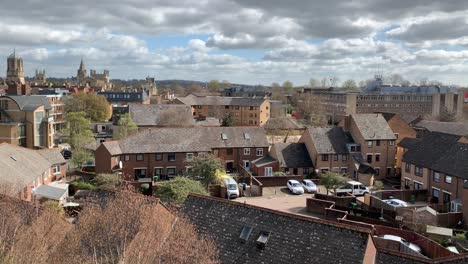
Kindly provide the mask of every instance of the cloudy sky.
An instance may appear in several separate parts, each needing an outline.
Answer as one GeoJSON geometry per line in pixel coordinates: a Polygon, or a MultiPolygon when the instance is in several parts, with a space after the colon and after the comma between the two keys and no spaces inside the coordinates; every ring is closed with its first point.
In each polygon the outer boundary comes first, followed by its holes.
{"type": "MultiPolygon", "coordinates": [[[[228,80],[232,82],[252,84],[268,84],[290,80],[297,85],[306,84],[310,78],[319,79],[336,75],[342,81],[348,79],[363,80],[371,78],[378,68],[386,75],[398,73],[413,81],[427,78],[451,84],[468,85],[468,1],[464,0],[349,0],[345,1],[331,0],[266,0],[262,1],[252,0],[98,0],[2,0],[0,11],[0,55],[3,61],[15,49],[23,57],[26,75],[32,75],[36,68],[45,68],[49,76],[64,77],[75,76],[81,57],[89,69],[110,69],[112,78],[130,79],[154,76],[158,79],[228,80]]],[[[6,62],[0,65],[1,77],[6,73],[6,62]]]]}

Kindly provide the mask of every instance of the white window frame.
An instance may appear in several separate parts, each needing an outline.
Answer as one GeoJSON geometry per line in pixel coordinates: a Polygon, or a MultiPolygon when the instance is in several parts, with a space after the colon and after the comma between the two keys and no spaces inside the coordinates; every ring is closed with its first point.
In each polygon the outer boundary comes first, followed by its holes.
{"type": "Polygon", "coordinates": [[[265,176],[273,176],[273,168],[271,167],[264,167],[265,176]]]}
{"type": "Polygon", "coordinates": [[[246,168],[250,169],[251,165],[250,167],[251,164],[249,160],[243,160],[244,169],[245,168],[246,168]],[[249,164],[249,166],[245,166],[248,164],[249,164]]]}
{"type": "Polygon", "coordinates": [[[167,166],[166,169],[166,174],[169,176],[177,176],[177,173],[176,166],[167,166]],[[170,169],[174,169],[174,175],[170,175],[168,171],[170,169]]]}
{"type": "Polygon", "coordinates": [[[263,156],[263,148],[256,148],[256,156],[261,157],[263,156]]]}
{"type": "Polygon", "coordinates": [[[53,173],[54,175],[62,173],[61,172],[61,166],[59,165],[53,165],[53,173]]]}
{"type": "Polygon", "coordinates": [[[372,148],[373,146],[373,141],[369,140],[368,142],[367,140],[367,144],[368,148],[372,148]]]}
{"type": "Polygon", "coordinates": [[[251,154],[251,149],[249,148],[244,148],[244,155],[246,156],[250,156],[251,154]]]}
{"type": "Polygon", "coordinates": [[[154,167],[153,170],[153,177],[156,176],[164,175],[163,174],[164,167],[154,167]],[[161,174],[159,175],[155,175],[155,173],[157,169],[161,169],[161,174]]]}
{"type": "Polygon", "coordinates": [[[192,161],[193,159],[193,153],[186,153],[186,160],[188,161],[192,161]]]}
{"type": "Polygon", "coordinates": [[[453,177],[449,175],[445,175],[444,180],[445,183],[450,184],[453,182],[453,177]],[[450,182],[447,181],[447,177],[451,178],[450,179],[450,182]]]}
{"type": "Polygon", "coordinates": [[[129,154],[125,154],[124,157],[124,161],[129,161],[130,159],[130,155],[129,154]]]}

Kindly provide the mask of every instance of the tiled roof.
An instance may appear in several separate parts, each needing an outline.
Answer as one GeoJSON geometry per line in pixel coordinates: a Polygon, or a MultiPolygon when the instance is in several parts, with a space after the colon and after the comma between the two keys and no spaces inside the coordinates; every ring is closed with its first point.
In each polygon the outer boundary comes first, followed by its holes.
{"type": "Polygon", "coordinates": [[[410,138],[403,138],[398,145],[399,146],[405,148],[410,148],[416,144],[420,143],[421,141],[420,139],[410,138]]]}
{"type": "Polygon", "coordinates": [[[27,111],[33,111],[39,107],[43,105],[46,110],[48,110],[52,109],[52,108],[47,97],[46,96],[32,95],[8,95],[7,97],[11,98],[11,99],[17,103],[20,109],[20,110],[27,111]]]}
{"type": "Polygon", "coordinates": [[[304,129],[305,127],[306,126],[300,124],[293,118],[285,117],[281,117],[283,118],[271,118],[265,123],[264,128],[264,129],[269,130],[275,130],[279,129],[283,130],[296,129],[304,129]]]}
{"type": "Polygon", "coordinates": [[[431,132],[439,132],[456,135],[464,136],[468,135],[468,125],[467,123],[459,122],[442,122],[436,121],[422,120],[415,124],[414,125],[415,128],[422,128],[426,129],[431,132]]]}
{"type": "Polygon", "coordinates": [[[57,148],[53,148],[55,149],[43,149],[38,151],[38,153],[50,162],[50,163],[54,165],[61,164],[65,164],[66,162],[59,149],[57,148]]]}
{"type": "Polygon", "coordinates": [[[113,155],[125,153],[154,153],[177,152],[206,152],[218,148],[233,148],[256,147],[268,147],[268,143],[263,128],[255,127],[191,127],[187,128],[152,128],[144,130],[132,136],[116,141],[104,142],[103,144],[109,151],[113,155]],[[223,133],[226,137],[226,139],[221,138],[223,133]]]}
{"type": "Polygon", "coordinates": [[[405,148],[408,149],[403,156],[403,161],[420,166],[449,174],[454,176],[468,178],[468,144],[458,143],[460,136],[457,136],[443,133],[433,132],[426,136],[417,143],[413,140],[413,144],[405,144],[405,148]]]}
{"type": "Polygon", "coordinates": [[[348,138],[341,127],[313,127],[308,129],[306,133],[309,133],[311,137],[318,154],[335,153],[348,153],[348,150],[346,146],[348,142],[348,138]]]}
{"type": "Polygon", "coordinates": [[[252,161],[252,165],[261,166],[273,163],[278,161],[269,155],[267,155],[262,157],[261,157],[252,161]]]}
{"type": "Polygon", "coordinates": [[[180,126],[188,125],[186,126],[195,125],[192,115],[192,111],[190,106],[173,104],[129,104],[129,112],[133,120],[137,126],[155,126],[160,125],[162,116],[163,118],[165,114],[170,114],[180,116],[185,115],[185,119],[189,122],[185,124],[180,124],[180,126]]]}
{"type": "Polygon", "coordinates": [[[382,114],[353,114],[351,116],[360,132],[365,140],[395,140],[396,138],[393,132],[385,119],[382,114]]]}
{"type": "Polygon", "coordinates": [[[283,144],[274,144],[271,151],[274,151],[281,167],[290,168],[302,168],[313,167],[313,163],[310,157],[306,147],[304,143],[287,143],[283,144]]]}
{"type": "Polygon", "coordinates": [[[198,105],[220,105],[247,106],[259,106],[266,100],[262,98],[231,97],[211,96],[196,96],[191,94],[184,97],[178,97],[177,99],[184,104],[189,106],[198,105]]]}
{"type": "Polygon", "coordinates": [[[288,264],[295,263],[362,263],[364,258],[368,236],[367,230],[322,220],[285,213],[217,198],[190,194],[182,207],[182,212],[195,226],[200,233],[213,239],[217,246],[221,263],[284,263],[288,264]],[[262,231],[271,233],[265,248],[261,250],[256,248],[256,241],[262,231]],[[239,238],[244,226],[252,227],[251,234],[243,244],[239,238]]]}
{"type": "Polygon", "coordinates": [[[11,188],[15,191],[20,191],[28,184],[32,182],[50,168],[52,164],[42,156],[38,152],[34,150],[12,145],[4,143],[0,145],[0,184],[6,185],[11,185],[11,188]]]}

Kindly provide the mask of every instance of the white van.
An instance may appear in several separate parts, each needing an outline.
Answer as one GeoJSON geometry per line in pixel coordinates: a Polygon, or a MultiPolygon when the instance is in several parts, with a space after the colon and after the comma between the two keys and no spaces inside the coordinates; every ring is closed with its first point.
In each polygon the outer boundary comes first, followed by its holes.
{"type": "Polygon", "coordinates": [[[345,186],[341,187],[337,189],[335,195],[339,196],[341,195],[345,195],[346,193],[350,193],[356,196],[363,195],[367,193],[369,193],[369,189],[362,184],[362,183],[355,181],[348,181],[345,186]]]}
{"type": "Polygon", "coordinates": [[[222,179],[225,187],[226,187],[226,195],[228,199],[231,199],[239,197],[239,190],[237,182],[232,178],[230,177],[222,179]]]}

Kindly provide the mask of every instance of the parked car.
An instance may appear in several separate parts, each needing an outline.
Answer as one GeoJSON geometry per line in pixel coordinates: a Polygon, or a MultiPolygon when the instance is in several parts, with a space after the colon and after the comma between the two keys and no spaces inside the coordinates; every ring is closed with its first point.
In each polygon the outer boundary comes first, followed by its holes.
{"type": "Polygon", "coordinates": [[[239,197],[239,190],[237,182],[232,178],[230,177],[223,179],[223,182],[226,188],[226,195],[228,199],[231,199],[239,197]]]}
{"type": "Polygon", "coordinates": [[[362,183],[355,181],[348,181],[345,186],[341,187],[337,189],[335,195],[339,196],[341,195],[345,195],[346,193],[350,193],[357,196],[367,194],[365,193],[370,193],[369,189],[362,184],[362,183]]]}
{"type": "Polygon", "coordinates": [[[287,185],[288,188],[291,193],[296,194],[302,194],[304,193],[304,189],[300,183],[296,180],[288,180],[287,185]]]}
{"type": "Polygon", "coordinates": [[[66,159],[70,159],[72,156],[72,151],[67,149],[63,149],[61,153],[65,160],[66,159]]]}
{"type": "Polygon", "coordinates": [[[317,191],[317,185],[311,180],[306,179],[301,182],[302,184],[302,186],[306,192],[311,193],[316,193],[317,191]]]}
{"type": "Polygon", "coordinates": [[[398,236],[392,235],[384,235],[378,237],[388,240],[396,241],[401,243],[405,245],[411,249],[419,253],[421,253],[421,248],[417,245],[413,243],[409,242],[403,238],[398,236]]]}
{"type": "Polygon", "coordinates": [[[392,205],[396,207],[406,207],[408,206],[406,202],[398,199],[392,198],[391,199],[383,200],[383,202],[387,202],[385,203],[392,205]]]}

